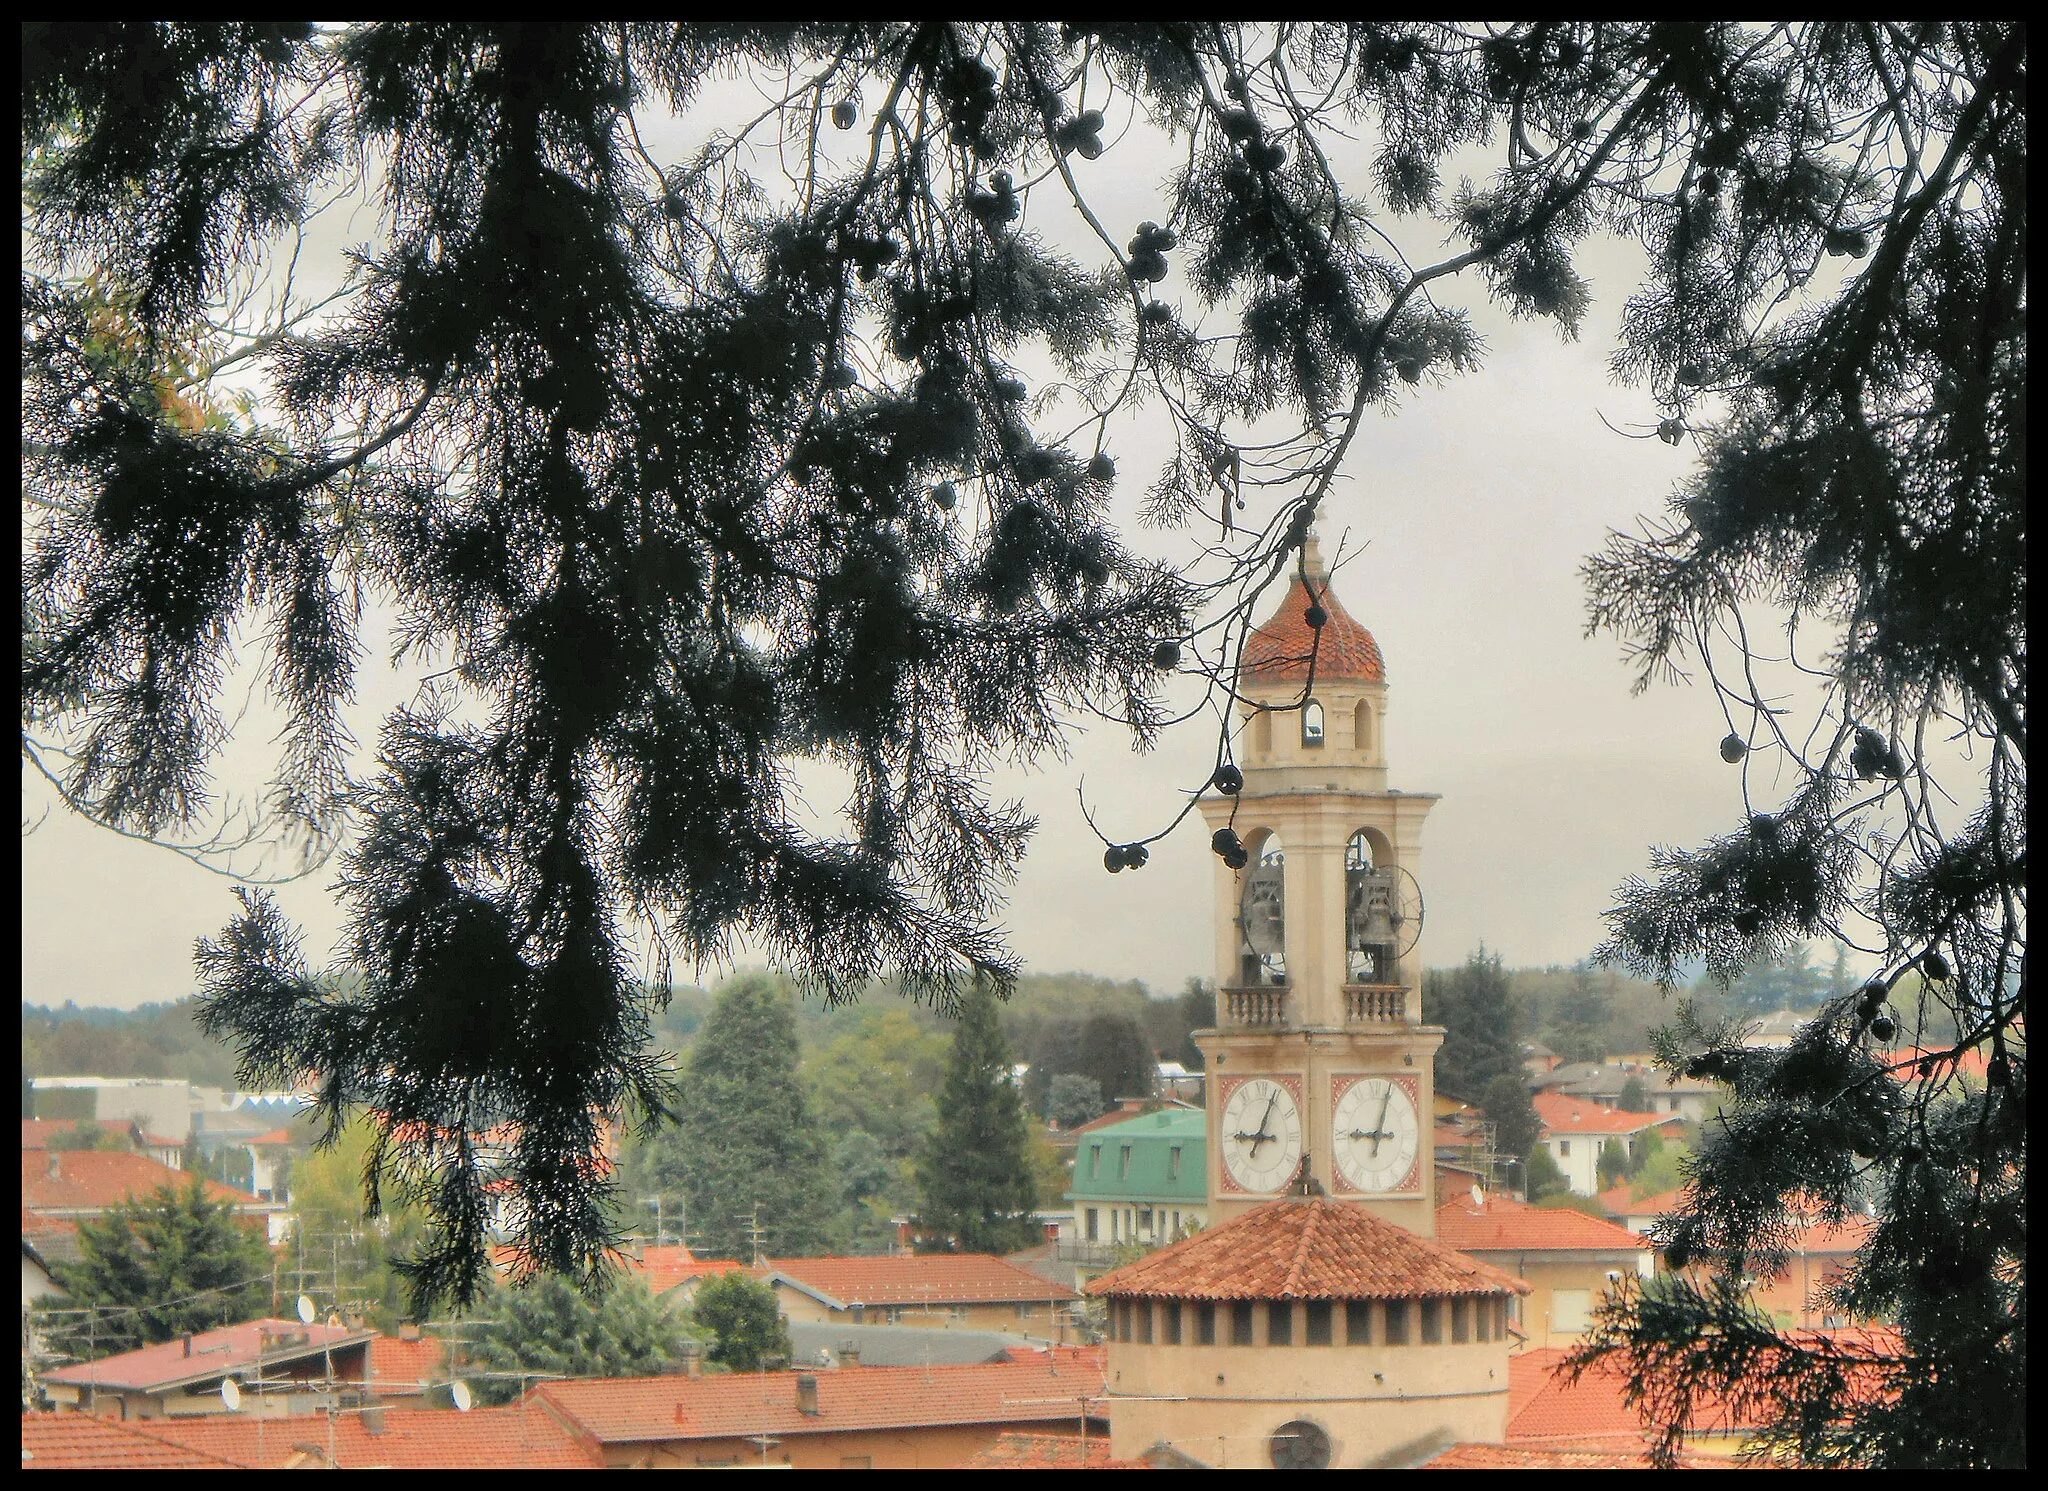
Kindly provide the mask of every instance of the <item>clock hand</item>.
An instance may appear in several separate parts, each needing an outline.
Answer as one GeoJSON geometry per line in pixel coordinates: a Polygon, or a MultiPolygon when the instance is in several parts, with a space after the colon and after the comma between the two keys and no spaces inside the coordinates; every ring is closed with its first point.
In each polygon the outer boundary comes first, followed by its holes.
{"type": "Polygon", "coordinates": [[[1391,1134],[1384,1134],[1384,1125],[1391,1099],[1393,1088],[1389,1081],[1383,1099],[1382,1108],[1376,1123],[1376,1132],[1372,1135],[1375,1159],[1378,1152],[1381,1137],[1391,1137],[1391,1134]]]}

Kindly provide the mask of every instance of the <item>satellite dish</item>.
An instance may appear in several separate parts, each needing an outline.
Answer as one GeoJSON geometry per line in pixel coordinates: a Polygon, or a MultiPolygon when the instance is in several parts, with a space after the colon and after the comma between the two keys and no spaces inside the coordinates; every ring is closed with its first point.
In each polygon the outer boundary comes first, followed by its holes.
{"type": "Polygon", "coordinates": [[[302,1294],[297,1299],[296,1310],[297,1316],[301,1323],[309,1325],[314,1321],[316,1314],[316,1307],[310,1296],[302,1294]]]}
{"type": "Polygon", "coordinates": [[[221,1399],[229,1412],[240,1412],[242,1405],[242,1397],[238,1384],[231,1378],[223,1378],[220,1390],[221,1399]]]}
{"type": "Polygon", "coordinates": [[[457,1380],[451,1384],[451,1399],[456,1410],[467,1413],[473,1406],[473,1396],[469,1386],[465,1381],[457,1380]]]}
{"type": "Polygon", "coordinates": [[[1471,1185],[1470,1192],[1472,1201],[1475,1206],[1481,1207],[1485,1206],[1485,1194],[1480,1184],[1476,1181],[1471,1185]]]}

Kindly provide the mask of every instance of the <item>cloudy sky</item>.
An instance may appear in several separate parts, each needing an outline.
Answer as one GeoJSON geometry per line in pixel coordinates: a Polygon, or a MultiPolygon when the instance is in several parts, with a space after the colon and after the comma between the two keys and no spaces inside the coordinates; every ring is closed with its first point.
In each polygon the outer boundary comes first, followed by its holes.
{"type": "MultiPolygon", "coordinates": [[[[1442,387],[1413,389],[1398,413],[1369,416],[1319,524],[1324,553],[1361,551],[1335,583],[1345,607],[1375,634],[1388,665],[1390,784],[1443,795],[1424,832],[1427,959],[1454,963],[1482,940],[1516,966],[1572,962],[1598,942],[1613,889],[1661,843],[1695,844],[1733,824],[1741,811],[1740,778],[1715,752],[1727,725],[1708,688],[1658,688],[1636,697],[1614,638],[1584,638],[1585,598],[1577,568],[1608,531],[1659,510],[1693,462],[1692,447],[1623,437],[1601,422],[1644,431],[1657,417],[1647,396],[1611,383],[1606,364],[1636,262],[1629,249],[1595,244],[1581,260],[1595,299],[1580,342],[1563,342],[1549,323],[1514,323],[1489,306],[1478,283],[1455,283],[1439,300],[1470,305],[1487,345],[1483,370],[1442,387]]],[[[1191,816],[1140,872],[1108,877],[1076,801],[1081,782],[1105,832],[1130,838],[1156,831],[1205,773],[1214,738],[1197,722],[1141,757],[1109,726],[1075,731],[1070,758],[997,780],[999,794],[1020,796],[1041,822],[1006,919],[1014,947],[1034,971],[1084,970],[1175,991],[1189,975],[1212,976],[1212,880],[1203,825],[1191,816]]],[[[66,816],[24,769],[23,836],[23,998],[33,1002],[129,1006],[191,992],[193,939],[217,931],[234,912],[229,883],[159,848],[126,841],[66,816]]],[[[1163,216],[1151,189],[1168,162],[1133,139],[1107,153],[1085,183],[1106,223],[1163,216]]],[[[1179,559],[1187,540],[1138,529],[1135,508],[1162,447],[1142,415],[1111,434],[1124,476],[1117,509],[1140,550],[1179,559]]],[[[279,890],[318,963],[341,926],[327,872],[279,890]]],[[[377,719],[409,689],[405,678],[372,676],[353,718],[359,740],[374,741],[377,719]]],[[[232,764],[226,791],[252,794],[261,778],[232,764]]],[[[339,222],[325,235],[337,243],[362,237],[368,225],[339,222]]],[[[261,710],[244,723],[245,744],[263,745],[261,710]]],[[[813,802],[829,809],[832,782],[816,777],[813,802]]],[[[1159,291],[1190,304],[1177,273],[1159,291]]],[[[1064,238],[1061,224],[1034,212],[1032,225],[1064,238]]]]}

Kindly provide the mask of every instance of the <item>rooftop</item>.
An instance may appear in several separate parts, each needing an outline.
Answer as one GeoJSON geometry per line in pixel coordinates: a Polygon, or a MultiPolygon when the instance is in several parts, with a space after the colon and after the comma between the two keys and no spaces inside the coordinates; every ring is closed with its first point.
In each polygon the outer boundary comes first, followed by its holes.
{"type": "Polygon", "coordinates": [[[1271,1202],[1108,1273],[1087,1285],[1087,1294],[1207,1299],[1406,1298],[1530,1292],[1530,1286],[1507,1272],[1358,1209],[1319,1197],[1271,1202]]]}
{"type": "Polygon", "coordinates": [[[1245,640],[1240,671],[1254,683],[1297,682],[1307,679],[1313,653],[1315,678],[1385,683],[1384,662],[1378,644],[1366,628],[1349,615],[1335,595],[1311,539],[1304,566],[1315,581],[1316,595],[1312,595],[1298,572],[1275,613],[1245,640]],[[1328,614],[1320,635],[1306,622],[1307,609],[1318,602],[1328,614]]]}
{"type": "Polygon", "coordinates": [[[775,1259],[766,1264],[768,1282],[784,1281],[836,1308],[884,1305],[940,1305],[1068,1301],[1078,1298],[1072,1291],[997,1256],[984,1254],[931,1254],[890,1256],[775,1259]]]}
{"type": "Polygon", "coordinates": [[[1610,1221],[1565,1208],[1541,1208],[1494,1192],[1475,1204],[1470,1195],[1455,1196],[1439,1205],[1436,1215],[1437,1237],[1446,1245],[1466,1251],[1588,1250],[1635,1253],[1646,1247],[1642,1237],[1610,1221]]]}
{"type": "Polygon", "coordinates": [[[1077,1435],[1059,1435],[1005,1432],[991,1445],[969,1458],[962,1468],[1023,1469],[1114,1468],[1151,1469],[1144,1461],[1116,1461],[1112,1459],[1107,1437],[1084,1438],[1077,1435]]]}
{"type": "Polygon", "coordinates": [[[1547,1136],[1565,1136],[1578,1132],[1612,1135],[1626,1135],[1653,1128],[1680,1124],[1677,1115],[1638,1113],[1609,1108],[1553,1091],[1544,1091],[1533,1095],[1532,1104],[1547,1136]]]}
{"type": "Polygon", "coordinates": [[[764,1434],[774,1436],[964,1424],[1054,1422],[1070,1424],[1103,1392],[1103,1353],[1098,1347],[1037,1354],[1033,1360],[924,1367],[875,1367],[804,1373],[791,1371],[695,1378],[662,1377],[554,1382],[537,1386],[532,1393],[592,1438],[604,1444],[728,1438],[764,1434]],[[809,1376],[816,1382],[817,1412],[808,1414],[798,1407],[798,1377],[809,1376]]]}
{"type": "Polygon", "coordinates": [[[643,1277],[653,1293],[661,1294],[693,1279],[744,1269],[746,1265],[735,1260],[699,1259],[684,1245],[649,1244],[639,1258],[628,1258],[626,1265],[630,1271],[643,1277]]]}
{"type": "MultiPolygon", "coordinates": [[[[65,1453],[65,1468],[322,1468],[328,1464],[329,1424],[324,1418],[254,1419],[232,1415],[150,1420],[145,1424],[117,1424],[82,1413],[23,1415],[24,1447],[41,1457],[44,1447],[65,1453]],[[79,1432],[78,1421],[88,1421],[119,1433],[79,1432]]],[[[602,1466],[598,1450],[537,1406],[512,1405],[460,1413],[449,1410],[386,1408],[376,1421],[361,1413],[341,1413],[332,1420],[333,1465],[343,1469],[584,1469],[602,1466]]]]}
{"type": "Polygon", "coordinates": [[[266,1368],[375,1340],[375,1331],[275,1319],[262,1319],[193,1334],[189,1346],[181,1338],[46,1373],[46,1381],[70,1385],[153,1393],[256,1368],[259,1359],[266,1368]]]}
{"type": "MultiPolygon", "coordinates": [[[[181,1192],[192,1177],[149,1156],[130,1152],[96,1151],[26,1151],[22,1152],[22,1200],[24,1207],[35,1211],[100,1212],[132,1197],[145,1197],[164,1185],[181,1192]]],[[[230,1203],[239,1209],[275,1210],[274,1204],[206,1178],[202,1183],[209,1200],[230,1203]]]]}
{"type": "Polygon", "coordinates": [[[787,1326],[796,1364],[817,1363],[821,1352],[830,1353],[832,1367],[850,1368],[844,1354],[848,1347],[857,1352],[859,1368],[966,1364],[1008,1359],[1012,1349],[1023,1349],[1026,1360],[1035,1355],[1024,1337],[996,1331],[929,1327],[790,1321],[787,1326]]]}

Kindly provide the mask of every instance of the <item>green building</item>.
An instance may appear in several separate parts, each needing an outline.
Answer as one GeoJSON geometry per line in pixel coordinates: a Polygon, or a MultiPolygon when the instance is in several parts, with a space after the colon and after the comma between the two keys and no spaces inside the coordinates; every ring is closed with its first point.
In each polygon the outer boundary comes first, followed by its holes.
{"type": "Polygon", "coordinates": [[[1206,1111],[1174,1106],[1085,1132],[1076,1148],[1069,1199],[1073,1200],[1075,1241],[1105,1249],[1117,1243],[1164,1244],[1203,1225],[1207,1216],[1206,1171],[1206,1111]]]}

